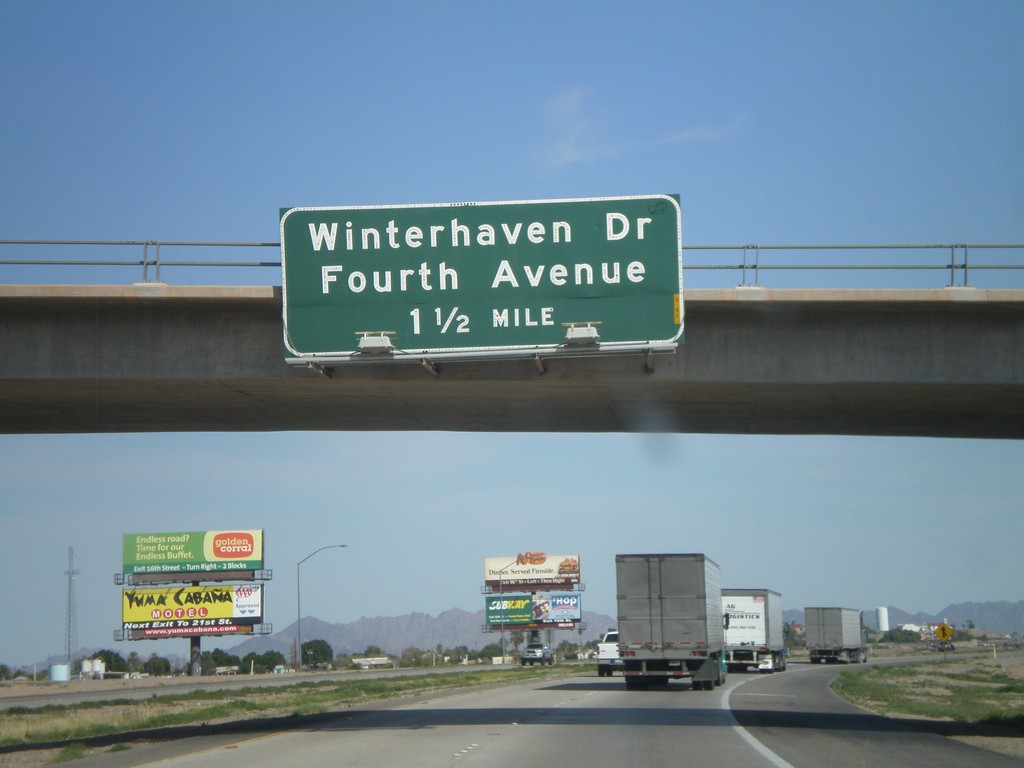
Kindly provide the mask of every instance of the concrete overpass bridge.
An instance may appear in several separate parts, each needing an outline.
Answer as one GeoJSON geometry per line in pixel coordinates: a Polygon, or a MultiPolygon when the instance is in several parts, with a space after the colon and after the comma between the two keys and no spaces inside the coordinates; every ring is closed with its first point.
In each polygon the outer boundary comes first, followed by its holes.
{"type": "Polygon", "coordinates": [[[330,430],[565,431],[577,432],[651,431],[748,434],[818,434],[1001,438],[1024,438],[1024,290],[996,290],[962,287],[928,290],[769,289],[753,287],[685,291],[686,339],[676,354],[548,359],[540,367],[531,359],[441,363],[431,370],[416,364],[369,364],[339,367],[327,374],[287,365],[282,354],[281,288],[185,286],[143,283],[124,286],[1,285],[0,303],[0,431],[7,433],[330,430]]]}

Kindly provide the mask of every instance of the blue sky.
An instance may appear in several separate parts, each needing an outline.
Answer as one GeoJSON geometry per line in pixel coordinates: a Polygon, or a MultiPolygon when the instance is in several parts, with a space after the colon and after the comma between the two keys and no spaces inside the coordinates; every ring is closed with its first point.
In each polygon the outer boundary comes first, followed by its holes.
{"type": "MultiPolygon", "coordinates": [[[[0,238],[277,241],[279,208],[304,205],[373,205],[676,193],[681,197],[684,243],[1024,243],[1024,7],[1016,2],[782,3],[419,2],[1,2],[0,238]]],[[[614,614],[613,554],[625,551],[703,551],[721,564],[725,584],[780,590],[786,609],[822,604],[937,611],[953,601],[1020,600],[1024,449],[1018,442],[777,436],[284,433],[0,436],[0,662],[21,665],[63,652],[67,546],[76,548],[78,643],[107,647],[119,622],[118,570],[122,532],[264,527],[271,570],[267,619],[282,629],[295,619],[295,563],[324,542],[344,541],[349,549],[321,553],[303,566],[303,612],[331,621],[481,606],[482,559],[530,549],[582,556],[585,608],[614,614]]],[[[139,276],[49,268],[0,272],[3,282],[134,282],[139,276]]],[[[213,282],[279,283],[280,272],[260,270],[206,278],[213,282]]],[[[884,276],[912,287],[943,287],[944,273],[884,276]]],[[[687,286],[732,287],[736,275],[687,275],[687,286]]],[[[118,651],[181,651],[184,642],[117,644],[118,651]]],[[[1002,274],[977,277],[999,288],[1002,274]]]]}

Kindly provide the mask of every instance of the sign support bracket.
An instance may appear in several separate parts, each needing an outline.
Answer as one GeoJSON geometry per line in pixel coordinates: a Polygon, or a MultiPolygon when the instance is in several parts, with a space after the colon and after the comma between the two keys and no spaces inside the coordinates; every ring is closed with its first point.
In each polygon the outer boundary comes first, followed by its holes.
{"type": "Polygon", "coordinates": [[[326,367],[315,361],[309,361],[307,364],[309,368],[313,370],[322,376],[329,379],[334,377],[334,367],[326,367]]]}

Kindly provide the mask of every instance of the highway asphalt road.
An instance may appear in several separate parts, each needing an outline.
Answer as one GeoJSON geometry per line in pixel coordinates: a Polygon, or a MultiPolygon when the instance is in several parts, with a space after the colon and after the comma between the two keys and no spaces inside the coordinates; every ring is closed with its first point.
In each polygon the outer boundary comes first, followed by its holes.
{"type": "Polygon", "coordinates": [[[307,721],[286,731],[281,723],[255,724],[246,732],[213,733],[87,757],[75,762],[76,768],[124,768],[160,762],[161,768],[226,768],[294,765],[357,766],[361,768],[491,768],[529,765],[578,766],[597,768],[700,766],[710,768],[796,768],[886,766],[905,768],[1021,767],[1021,761],[968,746],[938,734],[932,724],[914,720],[892,720],[870,715],[833,695],[828,686],[840,668],[792,664],[786,672],[772,675],[730,674],[725,686],[709,692],[692,690],[685,682],[645,691],[626,691],[621,677],[571,676],[468,689],[395,702],[382,702],[307,721]]]}

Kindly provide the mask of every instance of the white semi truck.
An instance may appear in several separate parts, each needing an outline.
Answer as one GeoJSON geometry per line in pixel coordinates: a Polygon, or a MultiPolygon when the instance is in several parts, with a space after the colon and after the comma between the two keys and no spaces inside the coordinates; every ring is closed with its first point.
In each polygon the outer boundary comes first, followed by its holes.
{"type": "Polygon", "coordinates": [[[781,595],[777,592],[765,589],[730,589],[722,589],[722,600],[725,625],[725,647],[727,671],[734,672],[755,669],[763,673],[769,673],[786,670],[787,660],[784,638],[781,595]]]}
{"type": "Polygon", "coordinates": [[[811,663],[829,662],[860,663],[867,660],[866,634],[863,625],[861,612],[855,609],[832,607],[809,607],[804,609],[805,636],[811,663]]]}
{"type": "Polygon", "coordinates": [[[711,690],[725,681],[724,646],[720,576],[718,564],[702,554],[628,554],[616,556],[616,569],[619,646],[626,687],[631,690],[657,685],[667,685],[670,680],[688,678],[695,690],[711,690]]]}

